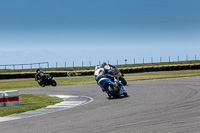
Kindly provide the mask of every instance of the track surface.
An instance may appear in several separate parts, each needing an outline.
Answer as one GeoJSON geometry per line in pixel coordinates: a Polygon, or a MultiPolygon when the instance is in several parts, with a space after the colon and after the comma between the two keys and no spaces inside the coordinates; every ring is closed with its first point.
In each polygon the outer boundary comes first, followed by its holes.
{"type": "Polygon", "coordinates": [[[130,96],[125,98],[115,99],[107,99],[107,95],[101,92],[100,88],[96,84],[90,85],[71,86],[40,88],[20,89],[18,93],[25,94],[41,94],[58,95],[62,94],[67,95],[86,96],[91,97],[95,100],[88,104],[66,110],[38,116],[16,120],[9,121],[0,123],[0,132],[5,133],[57,133],[134,133],[199,133],[200,131],[200,77],[193,77],[189,78],[169,79],[160,80],[136,81],[128,82],[128,86],[124,86],[130,96]]]}

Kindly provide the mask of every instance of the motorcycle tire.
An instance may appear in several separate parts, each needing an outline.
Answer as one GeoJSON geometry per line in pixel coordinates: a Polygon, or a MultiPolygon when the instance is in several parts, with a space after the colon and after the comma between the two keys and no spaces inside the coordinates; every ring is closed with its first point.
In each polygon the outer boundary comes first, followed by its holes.
{"type": "Polygon", "coordinates": [[[54,88],[57,84],[55,80],[52,80],[52,86],[54,86],[54,88]]]}
{"type": "Polygon", "coordinates": [[[119,97],[119,92],[117,90],[117,92],[113,89],[111,85],[108,85],[107,87],[108,93],[114,97],[115,98],[119,98],[120,96],[119,97]]]}
{"type": "Polygon", "coordinates": [[[41,83],[38,84],[42,87],[45,87],[45,85],[41,83]]]}
{"type": "Polygon", "coordinates": [[[128,96],[127,92],[124,92],[124,96],[127,97],[128,96]]]}
{"type": "Polygon", "coordinates": [[[127,83],[125,79],[121,76],[119,79],[123,85],[127,85],[127,83]]]}

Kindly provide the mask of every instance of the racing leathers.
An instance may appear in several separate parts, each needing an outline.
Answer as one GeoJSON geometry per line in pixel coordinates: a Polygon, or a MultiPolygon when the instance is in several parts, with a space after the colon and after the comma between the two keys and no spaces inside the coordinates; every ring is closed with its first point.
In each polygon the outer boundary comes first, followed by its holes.
{"type": "MultiPolygon", "coordinates": [[[[127,94],[123,87],[122,88],[122,84],[118,82],[119,80],[113,73],[113,72],[107,69],[103,68],[97,68],[99,69],[95,69],[94,75],[95,79],[96,80],[98,85],[100,84],[98,84],[100,79],[103,78],[107,78],[111,79],[111,81],[118,85],[119,89],[120,87],[120,92],[118,92],[122,95],[127,95],[127,94]]],[[[106,92],[106,90],[102,88],[103,93],[105,90],[106,92]]],[[[110,95],[108,93],[107,91],[107,93],[110,98],[110,95]]]]}
{"type": "Polygon", "coordinates": [[[98,84],[98,81],[102,78],[106,78],[104,77],[109,78],[113,81],[114,81],[114,77],[115,77],[112,71],[110,71],[104,68],[98,68],[100,69],[96,69],[94,73],[95,80],[97,81],[98,84]]]}
{"type": "Polygon", "coordinates": [[[43,82],[41,81],[45,80],[46,76],[47,75],[42,72],[40,71],[36,73],[35,76],[35,81],[39,82],[43,82]]]}

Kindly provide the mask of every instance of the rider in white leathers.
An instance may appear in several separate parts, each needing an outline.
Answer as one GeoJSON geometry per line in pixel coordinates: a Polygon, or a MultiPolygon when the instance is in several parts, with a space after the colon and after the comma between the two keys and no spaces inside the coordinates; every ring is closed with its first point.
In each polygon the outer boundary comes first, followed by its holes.
{"type": "Polygon", "coordinates": [[[114,77],[115,77],[113,73],[110,71],[104,68],[101,68],[98,64],[95,68],[94,76],[96,81],[97,81],[97,84],[99,80],[104,77],[108,77],[111,78],[112,81],[114,81],[114,77]],[[109,75],[110,76],[107,75],[108,73],[109,75]]]}

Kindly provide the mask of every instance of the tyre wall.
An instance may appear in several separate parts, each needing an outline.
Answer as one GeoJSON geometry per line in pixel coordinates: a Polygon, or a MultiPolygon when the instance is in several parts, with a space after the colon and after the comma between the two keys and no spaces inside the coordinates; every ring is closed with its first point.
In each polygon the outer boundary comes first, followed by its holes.
{"type": "MultiPolygon", "coordinates": [[[[154,67],[150,67],[134,68],[124,69],[120,69],[122,73],[126,74],[129,73],[137,73],[146,72],[163,71],[167,71],[184,70],[189,70],[200,69],[200,65],[181,65],[177,66],[168,66],[154,67]]],[[[50,74],[54,77],[58,77],[75,76],[82,76],[93,75],[94,73],[94,71],[89,71],[85,72],[51,72],[50,74]]],[[[35,74],[33,73],[28,73],[24,74],[0,74],[0,79],[10,79],[27,78],[35,78],[35,74]]]]}

